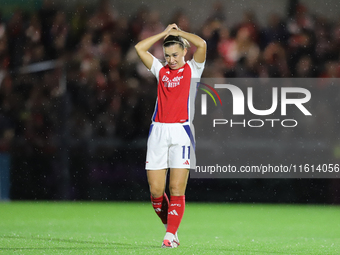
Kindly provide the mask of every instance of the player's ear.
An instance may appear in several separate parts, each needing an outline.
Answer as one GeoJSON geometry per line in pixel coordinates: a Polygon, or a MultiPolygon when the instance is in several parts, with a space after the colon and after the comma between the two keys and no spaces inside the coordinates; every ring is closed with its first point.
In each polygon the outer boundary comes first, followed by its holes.
{"type": "Polygon", "coordinates": [[[184,48],[183,53],[184,51],[184,56],[186,56],[187,52],[187,48],[184,48]]]}

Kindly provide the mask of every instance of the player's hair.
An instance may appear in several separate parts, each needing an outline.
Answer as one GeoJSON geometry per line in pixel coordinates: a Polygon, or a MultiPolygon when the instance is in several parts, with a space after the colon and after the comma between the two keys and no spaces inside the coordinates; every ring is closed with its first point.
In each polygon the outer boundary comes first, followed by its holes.
{"type": "Polygon", "coordinates": [[[171,46],[175,44],[179,44],[182,49],[191,47],[190,46],[190,43],[185,39],[180,36],[176,36],[170,35],[167,37],[166,37],[163,43],[163,47],[167,47],[171,46]]]}

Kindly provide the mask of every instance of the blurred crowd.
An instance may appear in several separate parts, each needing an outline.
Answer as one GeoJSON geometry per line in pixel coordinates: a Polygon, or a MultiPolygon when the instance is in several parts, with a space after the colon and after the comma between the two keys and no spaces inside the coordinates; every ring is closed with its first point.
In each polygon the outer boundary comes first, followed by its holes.
{"type": "MultiPolygon", "coordinates": [[[[53,5],[51,1],[45,1],[42,7],[33,13],[17,9],[7,21],[0,16],[0,151],[10,151],[13,139],[28,153],[53,152],[65,126],[69,136],[77,141],[96,139],[121,139],[129,141],[146,136],[154,106],[156,95],[155,79],[142,64],[135,52],[134,45],[141,40],[164,30],[167,24],[161,21],[161,13],[142,5],[134,15],[124,16],[107,0],[101,0],[94,9],[81,5],[69,11],[53,5]],[[19,68],[35,63],[56,59],[63,60],[64,67],[35,73],[23,74],[18,72],[19,68]],[[62,89],[59,80],[66,69],[67,89],[62,89]],[[62,121],[66,115],[66,123],[62,121]]],[[[200,28],[194,30],[189,15],[183,10],[175,10],[169,23],[177,23],[182,30],[196,33],[206,40],[208,47],[206,68],[202,77],[340,77],[340,21],[330,20],[326,17],[312,15],[305,6],[299,5],[290,13],[283,17],[275,13],[270,14],[266,26],[260,26],[253,11],[245,11],[241,22],[232,27],[228,26],[227,6],[223,6],[220,2],[216,2],[200,28]]],[[[156,43],[150,50],[157,58],[163,58],[163,51],[161,43],[156,43]]],[[[193,46],[188,55],[189,59],[194,51],[193,46]]]]}

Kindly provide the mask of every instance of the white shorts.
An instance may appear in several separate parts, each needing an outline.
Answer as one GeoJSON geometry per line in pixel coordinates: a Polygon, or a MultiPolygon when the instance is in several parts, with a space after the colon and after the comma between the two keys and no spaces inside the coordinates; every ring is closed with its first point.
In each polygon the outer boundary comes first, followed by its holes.
{"type": "Polygon", "coordinates": [[[147,144],[146,167],[147,170],[156,170],[172,168],[180,168],[195,169],[196,162],[195,153],[195,143],[193,126],[188,124],[174,123],[162,123],[154,122],[150,127],[149,135],[147,144]]]}

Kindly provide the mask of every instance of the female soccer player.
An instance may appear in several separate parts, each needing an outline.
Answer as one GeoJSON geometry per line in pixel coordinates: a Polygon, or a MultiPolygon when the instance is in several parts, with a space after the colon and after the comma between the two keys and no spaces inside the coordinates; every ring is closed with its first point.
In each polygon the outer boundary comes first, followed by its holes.
{"type": "Polygon", "coordinates": [[[195,168],[194,138],[192,125],[193,115],[190,109],[194,107],[193,102],[197,88],[195,82],[191,83],[192,78],[200,78],[203,71],[206,57],[206,42],[198,36],[181,30],[174,24],[170,24],[164,31],[141,41],[135,47],[137,52],[144,65],[156,76],[158,85],[156,106],[152,119],[147,146],[146,167],[153,208],[165,226],[166,232],[162,245],[163,248],[176,248],[179,244],[177,231],[184,213],[185,203],[185,192],[190,168],[195,168]],[[147,50],[160,39],[164,39],[163,48],[166,62],[165,66],[147,50]],[[197,47],[192,60],[185,62],[185,56],[190,42],[197,47]],[[170,191],[170,204],[165,191],[167,169],[170,169],[169,187],[170,191]]]}

